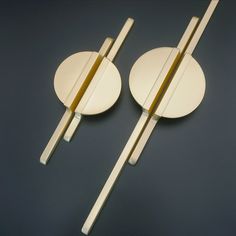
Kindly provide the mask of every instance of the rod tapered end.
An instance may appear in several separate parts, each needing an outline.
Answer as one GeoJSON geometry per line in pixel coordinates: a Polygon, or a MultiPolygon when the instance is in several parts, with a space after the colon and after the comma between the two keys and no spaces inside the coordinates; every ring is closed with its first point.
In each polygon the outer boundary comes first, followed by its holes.
{"type": "Polygon", "coordinates": [[[89,229],[87,227],[83,226],[81,230],[82,233],[86,235],[90,234],[89,233],[89,229]]]}
{"type": "Polygon", "coordinates": [[[82,115],[77,113],[76,113],[69,126],[66,131],[64,135],[64,140],[68,142],[70,142],[76,130],[77,129],[82,117],[82,115]]]}
{"type": "Polygon", "coordinates": [[[130,17],[127,19],[127,22],[129,22],[133,24],[134,23],[134,19],[130,17]]]}
{"type": "Polygon", "coordinates": [[[52,153],[54,148],[50,150],[49,151],[48,145],[43,152],[40,158],[40,163],[44,165],[47,165],[49,159],[52,153]]]}
{"type": "Polygon", "coordinates": [[[44,165],[48,164],[47,163],[47,161],[41,158],[40,159],[40,163],[44,165]]]}

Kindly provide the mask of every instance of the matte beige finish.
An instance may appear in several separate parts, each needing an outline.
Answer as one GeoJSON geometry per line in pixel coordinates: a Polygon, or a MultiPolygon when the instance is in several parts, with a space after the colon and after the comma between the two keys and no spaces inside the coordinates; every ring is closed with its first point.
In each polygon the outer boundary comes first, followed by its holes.
{"type": "MultiPolygon", "coordinates": [[[[180,56],[180,54],[179,49],[175,48],[173,48],[168,56],[168,58],[166,62],[161,66],[161,71],[159,75],[155,76],[155,83],[153,84],[151,89],[143,105],[143,108],[151,113],[153,109],[155,109],[156,104],[158,101],[160,95],[163,91],[163,86],[169,78],[171,73],[172,73],[175,68],[177,63],[180,56]]],[[[147,80],[143,80],[143,76],[141,80],[147,82],[150,77],[146,73],[147,80]]],[[[156,59],[155,58],[151,58],[150,62],[151,61],[156,59]]],[[[149,72],[148,71],[142,67],[147,73],[149,72]]],[[[142,90],[140,90],[139,93],[142,93],[142,90]]]]}
{"type": "Polygon", "coordinates": [[[204,96],[205,92],[205,78],[202,70],[200,66],[194,58],[190,54],[185,54],[185,55],[174,76],[169,86],[155,112],[155,114],[162,117],[171,118],[177,118],[185,116],[194,111],[200,104],[204,96]]]}
{"type": "Polygon", "coordinates": [[[106,182],[100,194],[88,216],[82,228],[82,232],[87,235],[90,231],[94,223],[108,196],[114,184],[125,164],[130,154],[131,154],[132,148],[135,144],[136,143],[140,133],[142,130],[146,122],[147,122],[148,114],[143,113],[138,122],[126,145],[121,154],[107,181],[106,182]]]}
{"type": "Polygon", "coordinates": [[[124,166],[128,160],[131,165],[136,163],[145,145],[158,120],[162,117],[166,117],[173,118],[185,116],[194,110],[201,103],[205,90],[205,80],[204,75],[198,63],[192,58],[191,54],[196,45],[214,10],[218,1],[213,0],[210,5],[206,13],[199,24],[198,18],[193,17],[188,26],[179,43],[177,48],[164,48],[154,49],[146,53],[137,60],[132,69],[130,75],[130,86],[131,92],[135,99],[143,107],[143,112],[135,128],[105,184],[89,214],[82,228],[83,234],[88,234],[93,226],[112,189],[124,166]]]}
{"type": "MultiPolygon", "coordinates": [[[[134,19],[128,18],[126,22],[110,50],[110,42],[105,42],[101,49],[100,48],[99,54],[105,56],[99,66],[89,85],[80,100],[75,110],[76,114],[92,115],[104,112],[108,109],[115,103],[119,96],[121,89],[121,81],[119,73],[115,66],[111,63],[113,60],[119,49],[122,45],[124,41],[134,22],[134,19]],[[109,50],[109,54],[106,56],[109,50]],[[106,98],[109,97],[109,99],[106,98]]],[[[69,142],[70,141],[79,123],[80,122],[73,122],[73,124],[69,127],[69,131],[64,134],[64,140],[69,142]],[[77,125],[73,125],[76,123],[77,125]]],[[[81,115],[80,121],[82,117],[81,115]]]]}
{"type": "Polygon", "coordinates": [[[219,0],[211,0],[210,4],[202,19],[193,36],[193,37],[186,50],[186,53],[192,54],[200,39],[207,25],[219,2],[219,0]]]}
{"type": "Polygon", "coordinates": [[[101,113],[105,111],[111,107],[117,100],[120,94],[121,88],[121,80],[119,72],[112,62],[111,62],[106,58],[104,58],[99,67],[91,82],[75,110],[78,113],[85,115],[92,115],[101,113]]]}
{"type": "Polygon", "coordinates": [[[107,38],[98,52],[82,52],[74,54],[61,63],[55,74],[54,85],[55,91],[59,99],[67,108],[66,112],[50,140],[40,158],[41,164],[46,164],[60,139],[64,134],[64,140],[69,142],[80,122],[83,115],[92,115],[104,112],[112,106],[117,100],[120,94],[121,88],[121,79],[118,70],[112,62],[117,53],[130,30],[135,20],[128,18],[117,38],[114,43],[112,38],[107,38]]]}
{"type": "Polygon", "coordinates": [[[197,17],[192,17],[191,22],[190,20],[189,24],[186,29],[177,47],[180,51],[180,53],[183,53],[186,49],[186,48],[190,41],[197,27],[199,22],[199,18],[197,17]]]}
{"type": "MultiPolygon", "coordinates": [[[[77,105],[85,92],[97,70],[101,62],[101,58],[103,58],[99,55],[100,54],[95,52],[91,52],[90,56],[86,62],[85,66],[83,68],[79,68],[82,69],[80,76],[76,75],[75,82],[71,90],[66,97],[64,104],[67,107],[73,110],[74,110],[77,105]]],[[[59,67],[62,67],[62,70],[68,71],[72,69],[73,68],[69,65],[63,66],[64,64],[59,67]]],[[[62,78],[65,80],[66,76],[62,78]]],[[[57,77],[55,77],[56,81],[57,77]]]]}
{"type": "MultiPolygon", "coordinates": [[[[113,63],[105,57],[104,57],[89,84],[84,91],[79,99],[78,103],[74,110],[82,115],[92,115],[104,112],[108,109],[115,103],[119,96],[121,89],[121,80],[119,72],[113,63]]],[[[67,100],[71,93],[77,85],[74,85],[74,80],[76,84],[82,84],[84,80],[84,74],[78,77],[77,75],[79,71],[83,71],[83,67],[90,67],[90,62],[100,55],[97,53],[84,52],[75,54],[65,60],[59,67],[56,73],[55,80],[55,90],[58,91],[62,91],[61,94],[57,92],[58,96],[63,103],[67,100]],[[79,66],[75,67],[76,61],[79,66]],[[63,86],[67,89],[63,91],[63,86]],[[68,96],[65,96],[65,93],[68,93],[68,96]],[[67,78],[66,82],[64,78],[67,78]]]]}
{"type": "MultiPolygon", "coordinates": [[[[148,121],[145,126],[142,133],[137,141],[131,154],[129,158],[129,163],[133,165],[135,165],[145,146],[151,134],[154,129],[155,126],[160,118],[159,116],[152,116],[148,121]]],[[[143,112],[142,115],[143,117],[143,112]]]]}
{"type": "MultiPolygon", "coordinates": [[[[112,62],[110,62],[107,58],[103,58],[103,59],[93,78],[80,100],[75,110],[76,115],[80,117],[79,121],[82,119],[82,115],[93,115],[101,113],[109,109],[117,100],[120,94],[121,88],[121,80],[120,75],[117,69],[112,62]]],[[[69,142],[74,134],[78,126],[79,122],[73,119],[73,120],[67,131],[64,136],[65,141],[69,142]]]]}
{"type": "Polygon", "coordinates": [[[51,155],[59,141],[69,124],[73,116],[73,112],[71,110],[67,109],[66,110],[57,127],[49,141],[46,147],[41,155],[40,160],[41,163],[46,165],[51,155]]]}
{"type": "Polygon", "coordinates": [[[157,91],[161,91],[162,86],[166,78],[168,77],[172,70],[169,70],[175,68],[171,65],[175,65],[176,61],[180,57],[179,49],[173,48],[162,48],[158,49],[154,49],[146,53],[137,60],[131,70],[130,75],[129,84],[131,92],[136,101],[146,110],[149,111],[153,108],[153,104],[157,98],[158,94],[157,91]]]}
{"type": "Polygon", "coordinates": [[[70,142],[71,139],[81,120],[82,116],[81,114],[77,113],[76,112],[71,122],[64,135],[64,140],[68,142],[70,142]]]}
{"type": "Polygon", "coordinates": [[[114,44],[107,56],[107,58],[111,61],[113,61],[114,58],[118,52],[124,41],[127,36],[128,33],[132,27],[133,23],[134,25],[134,20],[132,18],[128,18],[125,24],[119,34],[115,42],[114,43],[114,44]]]}
{"type": "Polygon", "coordinates": [[[113,43],[114,43],[114,39],[109,37],[108,36],[105,40],[98,53],[100,53],[98,54],[102,56],[100,57],[105,57],[109,52],[112,46],[114,46],[113,43]]]}
{"type": "MultiPolygon", "coordinates": [[[[165,87],[162,91],[158,90],[159,96],[159,100],[157,97],[156,103],[153,107],[153,110],[150,111],[150,115],[154,114],[159,117],[176,118],[184,116],[194,111],[201,102],[204,96],[205,90],[205,78],[201,68],[197,62],[197,61],[192,58],[191,54],[195,48],[215,9],[219,1],[217,0],[212,0],[206,12],[200,22],[197,17],[193,17],[190,22],[177,47],[180,51],[181,56],[179,58],[176,68],[167,80],[168,80],[165,87]]],[[[134,82],[130,83],[131,92],[135,99],[141,106],[140,101],[146,96],[145,91],[138,90],[143,86],[137,71],[143,71],[140,73],[147,74],[144,72],[150,73],[146,67],[145,64],[137,66],[136,61],[131,71],[130,80],[137,80],[134,82]],[[136,83],[140,86],[136,89],[136,83]]],[[[168,52],[161,51],[159,57],[157,54],[160,49],[156,49],[156,54],[152,59],[159,58],[157,64],[159,62],[168,56],[168,52]]],[[[138,61],[148,54],[150,58],[142,62],[147,64],[150,62],[152,55],[152,50],[143,55],[138,61]]],[[[135,159],[130,158],[129,163],[135,165],[139,157],[136,155],[135,159]]],[[[147,85],[151,79],[148,77],[143,77],[147,85]]],[[[159,65],[158,68],[160,72],[159,65]]],[[[152,77],[153,81],[154,77],[152,77]]]]}
{"type": "Polygon", "coordinates": [[[54,88],[56,93],[58,97],[61,101],[63,103],[65,103],[68,98],[68,97],[76,83],[82,85],[83,81],[87,78],[82,78],[82,73],[84,73],[84,68],[88,67],[89,61],[91,61],[92,56],[93,57],[99,57],[99,54],[96,52],[81,52],[74,54],[69,57],[64,61],[62,63],[58,68],[55,75],[54,82],[54,88]]]}
{"type": "MultiPolygon", "coordinates": [[[[195,59],[189,54],[186,53],[174,75],[168,89],[163,96],[157,108],[154,112],[156,115],[168,118],[178,118],[187,115],[197,108],[204,96],[205,90],[205,78],[201,68],[195,59]]],[[[157,97],[163,83],[168,73],[166,68],[173,64],[178,52],[171,48],[157,48],[145,54],[138,59],[132,68],[130,75],[130,90],[135,99],[144,109],[149,111],[151,106],[155,107],[156,103],[154,100],[157,97]],[[159,65],[163,63],[160,68],[155,65],[155,63],[147,63],[150,61],[155,61],[159,65]],[[157,67],[160,72],[155,74],[157,67]],[[148,71],[144,70],[148,64],[148,71]],[[164,58],[168,58],[166,62],[164,58]],[[145,94],[141,92],[145,90],[145,94]]]]}
{"type": "MultiPolygon", "coordinates": [[[[159,48],[158,50],[154,49],[142,55],[134,65],[131,70],[130,74],[129,85],[131,93],[138,104],[143,108],[144,104],[158,77],[161,74],[163,65],[165,65],[172,50],[173,49],[169,48],[169,54],[165,53],[167,49],[165,48],[159,48]],[[147,62],[146,57],[151,58],[158,58],[160,59],[156,61],[152,60],[148,61],[147,62]],[[139,61],[141,61],[145,64],[141,64],[141,66],[139,69],[139,61]],[[143,67],[147,68],[145,69],[147,70],[143,70],[143,67]],[[162,56],[158,56],[160,53],[162,56]],[[135,70],[133,69],[135,66],[135,70]]],[[[147,107],[148,111],[149,107],[147,107]]],[[[160,84],[159,87],[160,89],[160,84]]]]}

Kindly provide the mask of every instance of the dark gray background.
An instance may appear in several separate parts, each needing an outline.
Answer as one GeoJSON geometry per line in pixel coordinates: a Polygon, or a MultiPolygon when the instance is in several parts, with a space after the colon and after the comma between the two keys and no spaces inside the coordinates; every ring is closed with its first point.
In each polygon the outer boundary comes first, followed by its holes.
{"type": "MultiPolygon", "coordinates": [[[[128,81],[129,72],[135,60],[145,52],[156,47],[167,46],[176,46],[192,15],[202,16],[208,6],[209,0],[168,0],[75,1],[42,1],[0,1],[0,73],[1,85],[0,148],[0,236],[72,236],[81,235],[80,230],[92,206],[115,163],[140,115],[141,111],[129,92],[128,81]],[[87,117],[83,120],[71,144],[61,141],[49,164],[45,167],[39,163],[39,157],[64,112],[64,108],[55,95],[53,84],[54,73],[62,60],[74,53],[85,50],[98,50],[106,36],[117,36],[125,20],[129,16],[135,18],[135,25],[115,61],[122,77],[123,87],[121,96],[117,104],[109,111],[99,116],[87,117]]],[[[112,236],[175,236],[236,235],[236,196],[235,107],[235,89],[236,83],[235,72],[236,38],[235,1],[224,0],[220,3],[194,54],[204,70],[207,82],[207,91],[203,102],[196,112],[183,119],[171,120],[164,119],[160,121],[149,141],[139,163],[135,168],[127,165],[98,220],[91,234],[95,236],[107,235],[112,236]]]]}

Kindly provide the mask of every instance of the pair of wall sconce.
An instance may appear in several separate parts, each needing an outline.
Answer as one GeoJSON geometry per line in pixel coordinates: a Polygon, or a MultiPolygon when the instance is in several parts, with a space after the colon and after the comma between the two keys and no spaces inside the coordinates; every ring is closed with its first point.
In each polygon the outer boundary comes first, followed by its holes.
{"type": "MultiPolygon", "coordinates": [[[[192,18],[183,35],[177,47],[166,47],[158,48],[148,51],[137,60],[133,66],[130,73],[129,84],[131,92],[135,100],[142,108],[142,114],[120,156],[86,220],[82,228],[83,234],[88,234],[93,226],[120,173],[127,162],[133,165],[136,164],[145,145],[160,117],[173,118],[177,118],[185,116],[192,112],[200,105],[205,93],[205,79],[204,74],[199,64],[192,56],[194,50],[217,5],[219,0],[212,0],[206,12],[201,20],[197,17],[192,18]]],[[[101,113],[109,109],[117,100],[120,94],[121,88],[121,80],[119,72],[113,62],[117,53],[134,23],[134,19],[128,18],[116,40],[107,37],[98,52],[79,52],[69,57],[60,65],[55,74],[54,85],[57,96],[65,106],[66,110],[40,158],[41,164],[46,164],[59,141],[63,136],[66,141],[70,141],[83,116],[101,113]]]]}

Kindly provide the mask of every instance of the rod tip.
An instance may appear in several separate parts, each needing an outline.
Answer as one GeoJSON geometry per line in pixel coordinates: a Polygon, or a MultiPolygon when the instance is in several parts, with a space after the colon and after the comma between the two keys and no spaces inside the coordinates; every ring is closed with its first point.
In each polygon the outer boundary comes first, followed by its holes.
{"type": "Polygon", "coordinates": [[[90,234],[89,233],[89,229],[85,226],[83,226],[81,230],[82,233],[86,235],[90,234]]]}
{"type": "Polygon", "coordinates": [[[48,164],[47,163],[47,161],[45,159],[41,158],[40,159],[40,163],[44,165],[48,164]]]}
{"type": "Polygon", "coordinates": [[[199,17],[195,16],[194,17],[193,15],[192,20],[198,21],[199,19],[199,17]]]}
{"type": "Polygon", "coordinates": [[[218,4],[220,0],[212,0],[211,3],[215,3],[217,5],[218,4]]]}
{"type": "Polygon", "coordinates": [[[65,135],[63,138],[65,140],[63,141],[70,142],[72,137],[70,136],[65,135]]]}
{"type": "Polygon", "coordinates": [[[134,19],[130,17],[127,19],[127,23],[128,22],[132,24],[134,23],[134,19]]]}
{"type": "Polygon", "coordinates": [[[137,164],[137,160],[133,158],[130,158],[128,162],[129,162],[130,165],[135,166],[137,164]]]}

